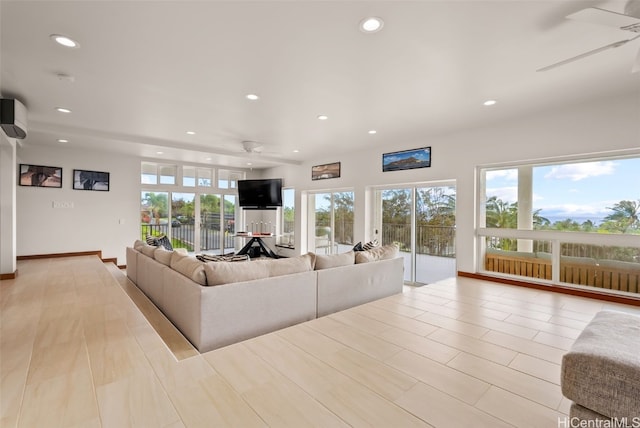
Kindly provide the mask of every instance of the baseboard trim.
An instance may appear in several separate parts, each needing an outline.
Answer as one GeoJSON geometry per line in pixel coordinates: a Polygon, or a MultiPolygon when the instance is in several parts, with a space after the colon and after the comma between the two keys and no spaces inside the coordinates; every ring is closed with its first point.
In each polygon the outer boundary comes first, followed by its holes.
{"type": "Polygon", "coordinates": [[[44,254],[34,255],[29,255],[17,256],[17,261],[24,260],[30,260],[52,258],[72,257],[83,256],[97,256],[105,263],[112,263],[117,265],[117,258],[102,258],[102,250],[96,250],[92,251],[77,252],[61,253],[44,254]]]}
{"type": "Polygon", "coordinates": [[[14,279],[17,277],[18,271],[19,270],[17,270],[12,273],[10,273],[0,274],[0,280],[5,280],[14,279]]]}
{"type": "Polygon", "coordinates": [[[483,274],[458,271],[457,276],[489,281],[510,285],[520,286],[528,288],[553,292],[606,301],[610,302],[626,304],[636,306],[640,306],[640,296],[638,297],[615,295],[602,292],[579,289],[560,285],[547,285],[507,278],[495,277],[483,274]]]}

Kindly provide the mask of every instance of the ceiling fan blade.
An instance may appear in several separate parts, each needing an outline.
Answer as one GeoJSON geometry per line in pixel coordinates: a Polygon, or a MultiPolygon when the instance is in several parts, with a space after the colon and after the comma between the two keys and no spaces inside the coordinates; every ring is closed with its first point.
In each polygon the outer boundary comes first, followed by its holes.
{"type": "Polygon", "coordinates": [[[633,38],[612,43],[608,45],[589,51],[573,57],[550,65],[536,70],[538,72],[548,71],[549,70],[575,61],[595,54],[606,50],[619,47],[635,39],[639,36],[633,38]]]}
{"type": "Polygon", "coordinates": [[[640,49],[639,49],[636,57],[634,65],[632,69],[632,73],[640,72],[640,49]]]}
{"type": "Polygon", "coordinates": [[[569,19],[596,24],[622,29],[626,29],[629,27],[640,24],[640,19],[627,15],[622,14],[599,8],[587,8],[566,16],[569,19]]]}

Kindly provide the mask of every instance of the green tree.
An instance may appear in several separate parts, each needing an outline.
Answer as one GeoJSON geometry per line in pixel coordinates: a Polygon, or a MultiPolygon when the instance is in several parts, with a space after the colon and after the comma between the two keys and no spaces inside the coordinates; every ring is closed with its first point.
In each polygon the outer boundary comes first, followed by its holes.
{"type": "Polygon", "coordinates": [[[612,207],[606,207],[614,212],[604,218],[606,229],[623,233],[627,233],[628,231],[640,229],[640,200],[634,201],[624,200],[617,203],[612,207]]]}
{"type": "Polygon", "coordinates": [[[501,228],[517,228],[517,203],[511,203],[505,202],[495,196],[491,196],[486,203],[486,227],[501,228]]]}
{"type": "Polygon", "coordinates": [[[155,224],[160,224],[160,219],[168,216],[168,195],[165,193],[159,193],[149,192],[144,194],[142,201],[143,207],[149,210],[151,216],[154,220],[155,224]]]}

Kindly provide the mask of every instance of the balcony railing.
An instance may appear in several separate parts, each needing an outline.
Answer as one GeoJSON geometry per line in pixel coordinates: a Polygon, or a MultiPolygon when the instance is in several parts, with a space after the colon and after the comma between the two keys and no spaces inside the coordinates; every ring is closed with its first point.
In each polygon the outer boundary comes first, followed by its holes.
{"type": "MultiPolygon", "coordinates": [[[[605,259],[600,260],[589,257],[560,256],[560,282],[612,290],[616,290],[634,293],[640,293],[640,263],[605,259]]],[[[548,253],[534,253],[500,250],[488,248],[485,254],[485,271],[501,273],[548,280],[552,280],[552,261],[548,253]]]]}

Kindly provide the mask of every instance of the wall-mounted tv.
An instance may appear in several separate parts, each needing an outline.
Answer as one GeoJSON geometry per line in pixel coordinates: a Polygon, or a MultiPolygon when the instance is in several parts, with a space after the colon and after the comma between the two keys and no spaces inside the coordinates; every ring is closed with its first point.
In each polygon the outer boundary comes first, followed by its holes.
{"type": "Polygon", "coordinates": [[[273,209],[282,206],[282,179],[255,179],[251,180],[238,180],[238,192],[239,206],[245,209],[254,209],[258,210],[273,209]]]}

